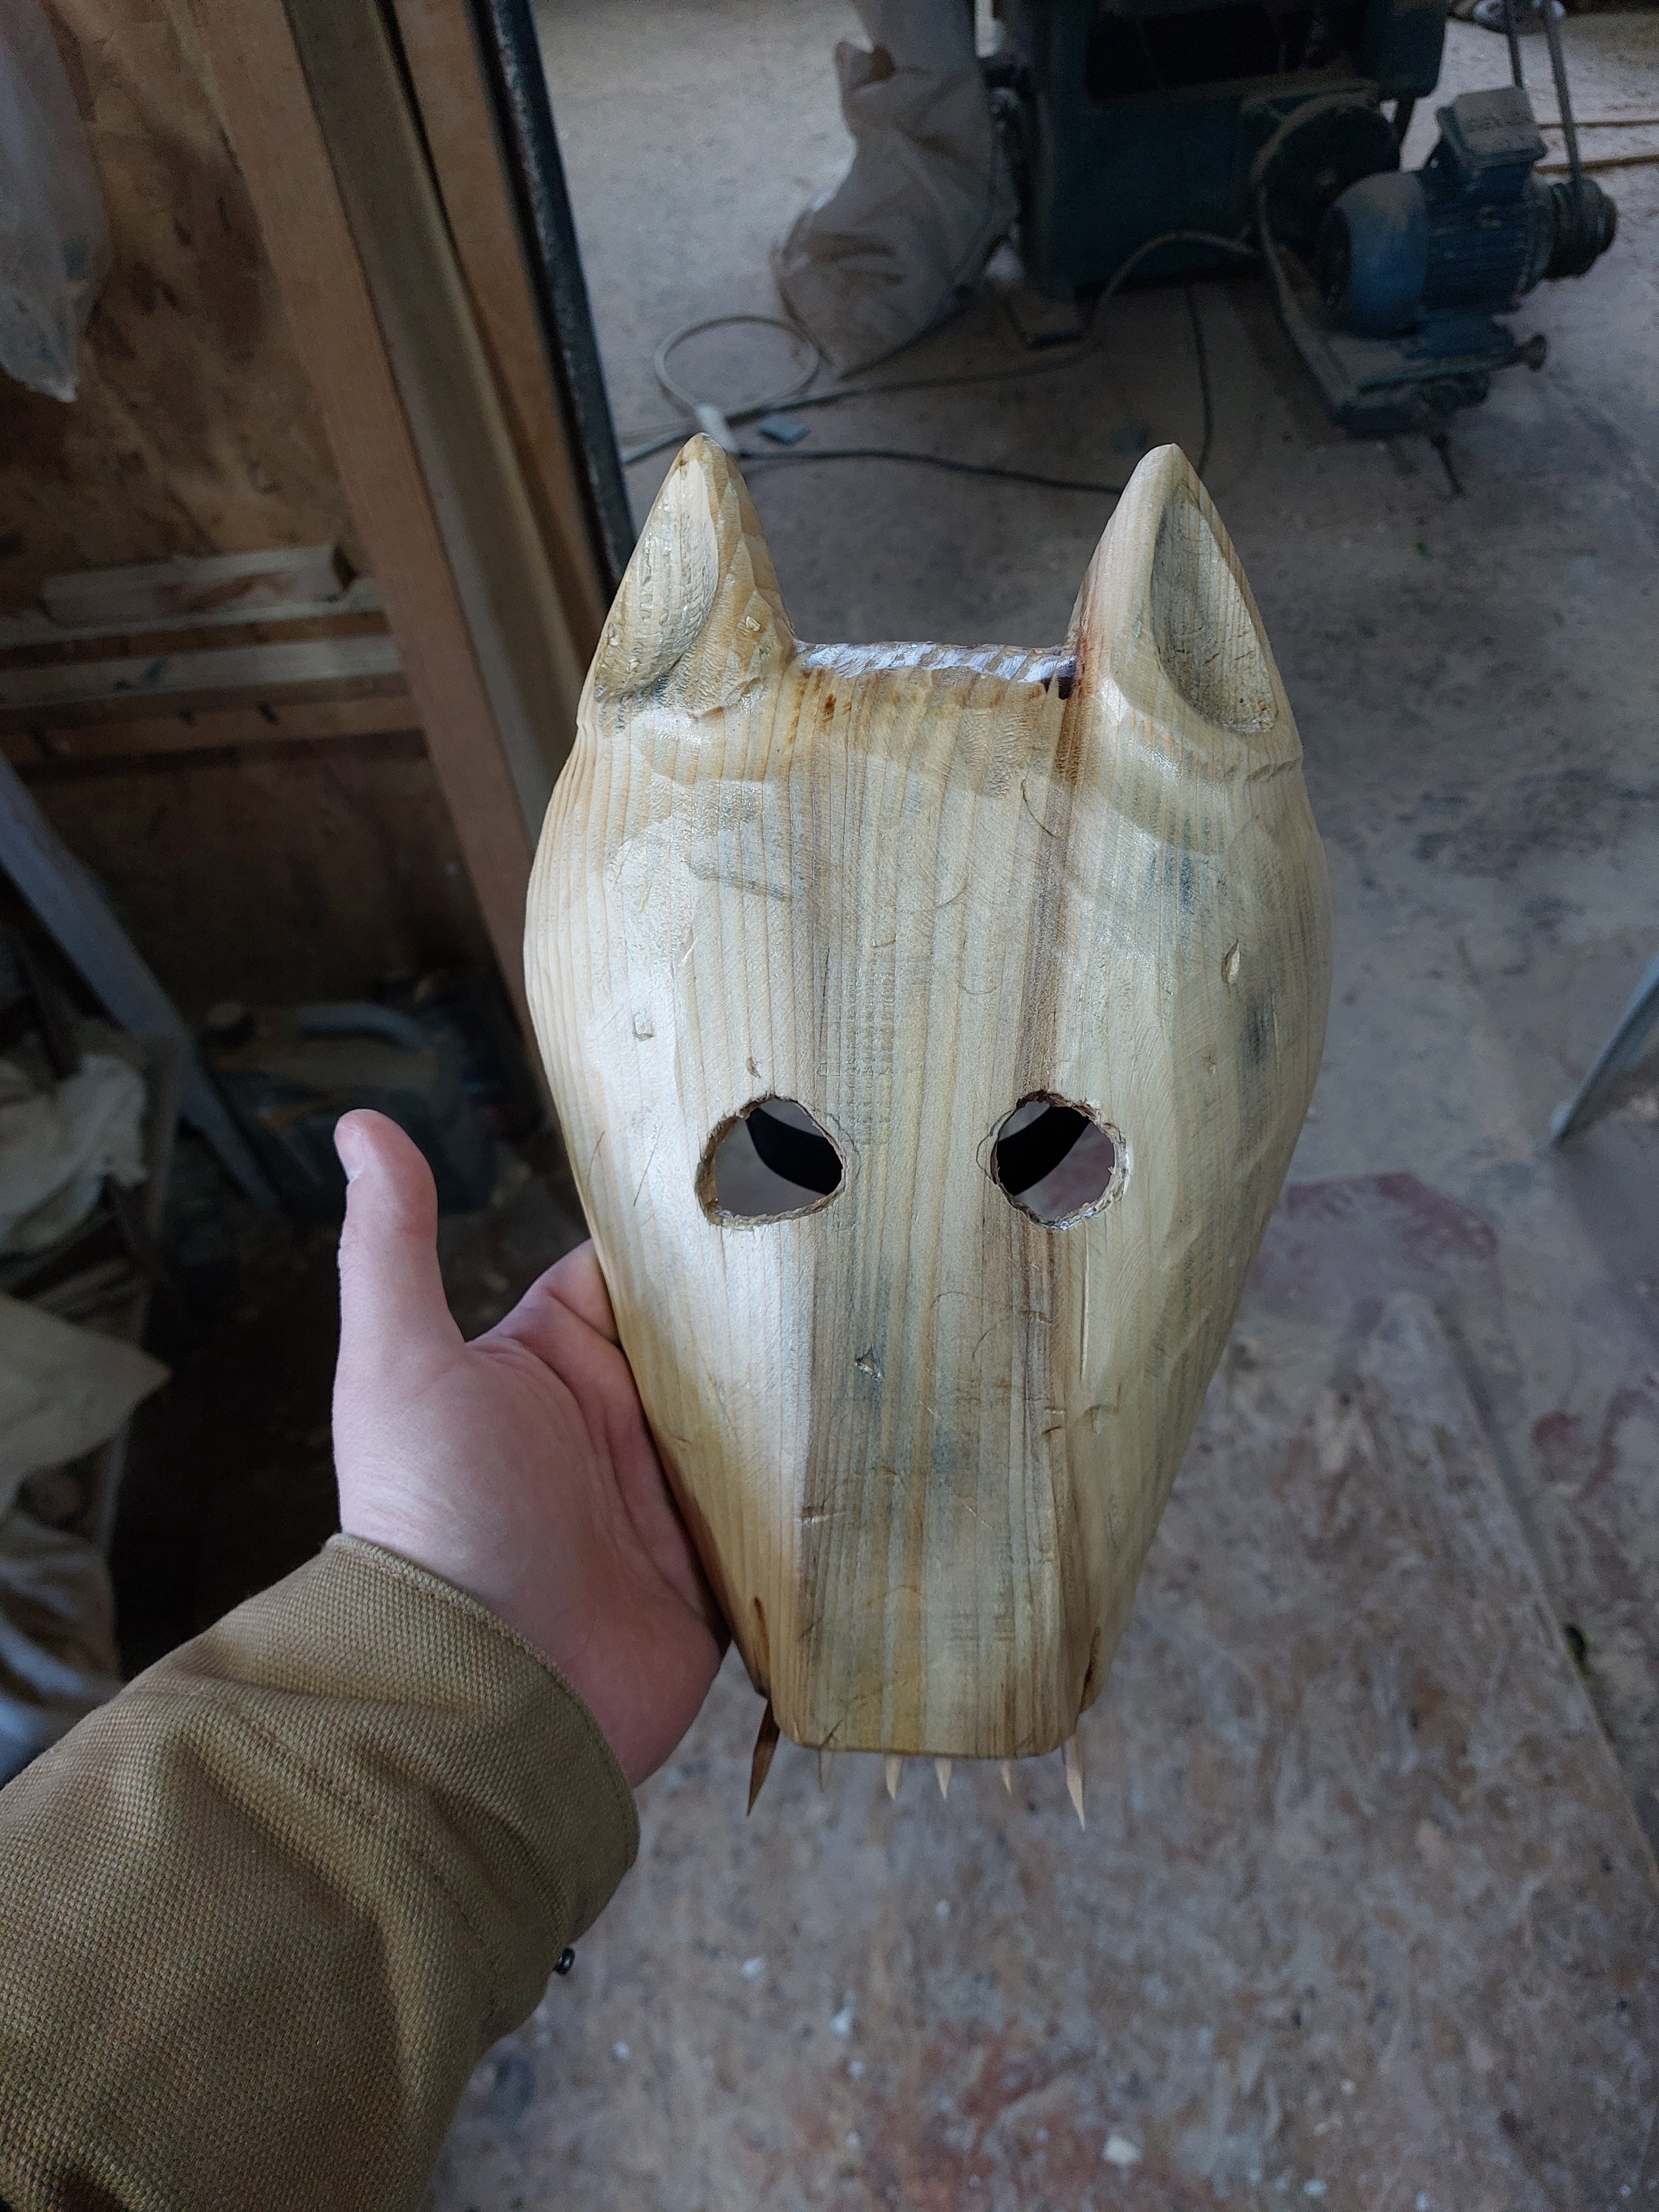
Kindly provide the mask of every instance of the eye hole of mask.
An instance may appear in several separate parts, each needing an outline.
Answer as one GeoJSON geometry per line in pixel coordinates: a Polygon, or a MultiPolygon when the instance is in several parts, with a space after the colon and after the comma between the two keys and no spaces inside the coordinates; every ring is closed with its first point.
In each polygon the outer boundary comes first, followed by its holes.
{"type": "Polygon", "coordinates": [[[763,1222],[815,1212],[839,1193],[845,1177],[842,1155],[806,1109],[792,1100],[771,1097],[748,1107],[717,1127],[705,1151],[698,1177],[698,1196],[708,1218],[717,1223],[763,1222]]]}
{"type": "Polygon", "coordinates": [[[997,1128],[994,1146],[994,1179],[1014,1204],[1046,1226],[1064,1227],[1094,1212],[1121,1187],[1123,1148],[1120,1134],[1098,1123],[1086,1111],[1045,1093],[1023,1100],[997,1128]]]}

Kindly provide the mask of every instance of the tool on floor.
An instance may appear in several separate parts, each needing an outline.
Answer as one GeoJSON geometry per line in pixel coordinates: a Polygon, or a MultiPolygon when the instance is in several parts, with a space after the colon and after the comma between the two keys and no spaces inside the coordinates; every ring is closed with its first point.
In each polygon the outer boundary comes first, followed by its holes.
{"type": "Polygon", "coordinates": [[[1592,1065],[1574,1096],[1556,1110],[1551,1120],[1551,1142],[1558,1146],[1581,1134],[1615,1103],[1617,1088],[1621,1079],[1633,1070],[1659,1032],[1659,957],[1645,970],[1614,1031],[1592,1065]]]}
{"type": "MultiPolygon", "coordinates": [[[[1285,10],[1239,3],[1190,10],[1170,0],[1004,0],[1005,46],[984,66],[1021,191],[1021,248],[1029,279],[1060,298],[1107,283],[1145,242],[1176,231],[1255,242],[1265,260],[1283,319],[1338,423],[1359,434],[1436,429],[1486,397],[1498,369],[1543,364],[1543,337],[1517,339],[1502,320],[1540,280],[1584,273],[1613,240],[1613,203],[1582,170],[1558,27],[1543,15],[1571,176],[1559,185],[1534,174],[1547,150],[1523,86],[1513,35],[1513,87],[1462,94],[1437,112],[1442,137],[1421,169],[1401,171],[1401,149],[1416,100],[1433,92],[1441,70],[1445,9],[1435,0],[1323,0],[1285,10]]],[[[1150,254],[1139,274],[1170,276],[1217,265],[1222,254],[1190,234],[1150,254]]]]}
{"type": "MultiPolygon", "coordinates": [[[[1557,183],[1522,79],[1518,17],[1509,24],[1513,86],[1461,95],[1437,111],[1442,136],[1421,168],[1402,172],[1400,157],[1416,101],[1438,81],[1444,34],[1444,0],[1314,0],[1308,9],[1258,12],[1250,0],[1189,10],[1178,0],[1004,0],[1000,47],[981,67],[1019,201],[1018,252],[996,282],[1025,344],[1046,350],[1042,361],[961,373],[870,377],[811,390],[825,356],[794,324],[746,313],[706,318],[672,334],[656,350],[658,380],[686,415],[748,466],[885,461],[1089,495],[1117,495],[1121,484],[881,443],[768,452],[739,444],[738,427],[757,421],[764,437],[799,446],[805,411],[859,399],[1066,375],[1103,346],[1106,303],[1129,281],[1255,264],[1268,276],[1283,319],[1337,422],[1358,435],[1421,430],[1438,451],[1454,494],[1461,490],[1445,429],[1458,411],[1482,402],[1499,369],[1544,364],[1543,335],[1517,337],[1504,319],[1540,281],[1586,273],[1613,240],[1617,210],[1586,171],[1659,158],[1640,153],[1583,161],[1559,28],[1542,9],[1534,11],[1549,45],[1568,178],[1557,183]],[[793,356],[787,393],[717,405],[668,367],[684,341],[738,324],[768,325],[787,337],[793,356]]],[[[1202,422],[1193,446],[1203,477],[1215,432],[1213,392],[1197,295],[1185,287],[1202,422]]],[[[646,437],[622,456],[629,466],[684,440],[684,423],[646,437]]]]}
{"type": "Polygon", "coordinates": [[[1382,169],[1350,184],[1320,216],[1309,263],[1272,217],[1270,183],[1258,192],[1258,230],[1284,319],[1338,423],[1363,435],[1440,428],[1452,413],[1485,399],[1494,372],[1519,362],[1537,369],[1547,356],[1541,333],[1520,341],[1502,319],[1542,280],[1583,274],[1612,241],[1617,219],[1613,202],[1590,178],[1548,182],[1532,173],[1547,150],[1524,90],[1511,87],[1462,94],[1438,112],[1443,135],[1421,170],[1382,169]]]}

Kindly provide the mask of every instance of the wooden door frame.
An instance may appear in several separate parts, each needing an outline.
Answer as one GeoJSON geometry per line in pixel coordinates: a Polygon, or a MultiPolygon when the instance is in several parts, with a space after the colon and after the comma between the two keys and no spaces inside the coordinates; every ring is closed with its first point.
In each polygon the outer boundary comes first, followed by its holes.
{"type": "Polygon", "coordinates": [[[176,0],[249,188],[299,354],[307,369],[503,980],[526,1021],[521,951],[526,896],[542,806],[572,737],[581,677],[632,538],[613,429],[527,0],[176,0]],[[429,130],[420,103],[422,74],[435,106],[429,130]],[[487,115],[489,137],[465,125],[487,115]]]}

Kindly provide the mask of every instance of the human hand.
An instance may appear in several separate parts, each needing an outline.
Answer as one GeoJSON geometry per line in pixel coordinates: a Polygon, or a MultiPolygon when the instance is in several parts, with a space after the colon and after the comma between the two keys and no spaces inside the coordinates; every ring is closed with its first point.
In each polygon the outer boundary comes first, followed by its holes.
{"type": "Polygon", "coordinates": [[[728,1639],[652,1443],[592,1243],[584,1244],[542,1275],[501,1323],[468,1345],[448,1310],[435,1252],[436,1195],[429,1168],[413,1142],[386,1116],[359,1109],[338,1122],[335,1143],[349,1182],[341,1249],[341,1343],[333,1395],[333,1437],[343,1530],[398,1553],[468,1591],[536,1648],[586,1699],[633,1786],[667,1759],[701,1707],[728,1639]]]}

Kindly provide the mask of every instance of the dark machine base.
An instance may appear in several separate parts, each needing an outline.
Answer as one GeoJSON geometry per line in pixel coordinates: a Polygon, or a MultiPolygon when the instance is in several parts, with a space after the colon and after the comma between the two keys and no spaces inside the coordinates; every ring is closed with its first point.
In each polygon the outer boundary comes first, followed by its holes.
{"type": "Polygon", "coordinates": [[[1434,435],[1461,410],[1478,404],[1488,396],[1492,374],[1510,365],[1541,368],[1547,349],[1541,334],[1519,343],[1504,325],[1480,313],[1449,313],[1427,319],[1413,331],[1399,338],[1360,337],[1334,326],[1323,308],[1311,274],[1299,258],[1263,234],[1262,246],[1284,325],[1312,374],[1334,422],[1355,436],[1384,437],[1414,432],[1434,435]]]}
{"type": "Polygon", "coordinates": [[[1613,205],[1589,179],[1549,185],[1531,174],[1545,149],[1522,90],[1464,94],[1439,112],[1443,137],[1423,170],[1401,173],[1399,149],[1416,100],[1434,91],[1444,45],[1445,0],[1311,0],[1308,6],[1188,5],[1188,0],[1002,0],[1006,45],[985,70],[1020,194],[1022,252],[1030,288],[1064,304],[1125,279],[1182,276],[1236,262],[1246,240],[1261,255],[1284,323],[1338,424],[1355,434],[1438,434],[1454,414],[1484,400],[1498,370],[1544,363],[1543,337],[1520,340],[1500,320],[1541,277],[1583,273],[1613,236],[1613,205]]]}

